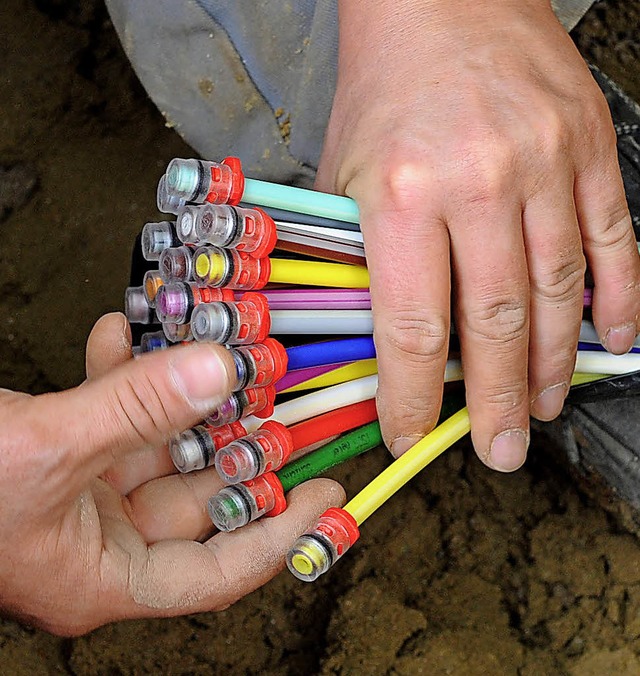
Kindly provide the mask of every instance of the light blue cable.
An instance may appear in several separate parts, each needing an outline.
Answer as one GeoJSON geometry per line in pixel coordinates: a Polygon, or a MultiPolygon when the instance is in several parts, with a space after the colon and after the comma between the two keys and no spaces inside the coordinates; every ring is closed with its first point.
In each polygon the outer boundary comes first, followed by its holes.
{"type": "Polygon", "coordinates": [[[356,202],[350,198],[296,187],[276,184],[255,179],[246,178],[242,200],[256,205],[287,210],[352,223],[359,223],[359,211],[356,202]]]}

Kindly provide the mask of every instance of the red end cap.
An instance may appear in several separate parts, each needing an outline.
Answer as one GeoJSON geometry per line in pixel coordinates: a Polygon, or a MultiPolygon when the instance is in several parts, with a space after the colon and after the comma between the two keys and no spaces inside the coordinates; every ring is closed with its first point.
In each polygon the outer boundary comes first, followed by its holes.
{"type": "Polygon", "coordinates": [[[280,342],[273,338],[266,338],[263,342],[269,349],[274,360],[274,384],[282,378],[286,374],[288,365],[288,355],[286,350],[280,342]]]}
{"type": "Polygon", "coordinates": [[[227,203],[231,205],[237,205],[241,200],[244,192],[245,184],[245,178],[243,173],[240,159],[236,157],[226,157],[222,163],[231,168],[233,173],[231,192],[227,203]]]}
{"type": "Polygon", "coordinates": [[[276,392],[274,386],[268,386],[262,390],[267,400],[267,402],[264,407],[260,410],[255,412],[254,415],[259,418],[268,418],[272,416],[274,411],[275,403],[276,392]]]}
{"type": "Polygon", "coordinates": [[[253,208],[262,215],[267,232],[261,246],[251,253],[252,256],[256,258],[261,258],[266,257],[274,250],[277,240],[277,229],[274,221],[263,209],[257,208],[253,208]]]}
{"type": "Polygon", "coordinates": [[[248,292],[243,294],[240,301],[253,303],[259,310],[261,317],[260,326],[260,330],[256,338],[256,342],[259,343],[263,342],[268,336],[271,328],[271,321],[267,297],[262,294],[254,292],[248,292]]]}
{"type": "Polygon", "coordinates": [[[255,261],[257,261],[260,268],[258,277],[253,288],[257,290],[265,287],[269,281],[271,274],[271,261],[267,256],[262,258],[254,258],[255,261]]]}
{"type": "Polygon", "coordinates": [[[275,471],[287,462],[294,449],[292,435],[288,428],[283,424],[275,420],[271,420],[264,423],[259,429],[262,430],[268,430],[277,438],[283,451],[283,459],[281,465],[273,470],[275,471]]]}
{"type": "Polygon", "coordinates": [[[228,425],[235,435],[235,439],[238,439],[247,436],[247,432],[244,426],[238,421],[235,422],[228,425]]]}
{"type": "Polygon", "coordinates": [[[239,437],[235,437],[236,431],[231,427],[233,426],[227,424],[220,427],[214,428],[208,425],[206,426],[215,448],[217,451],[224,447],[239,437]]]}
{"type": "Polygon", "coordinates": [[[326,510],[320,518],[327,517],[336,521],[346,529],[348,535],[350,546],[352,546],[359,538],[360,533],[357,523],[352,515],[343,509],[333,507],[326,510]]]}
{"type": "Polygon", "coordinates": [[[271,486],[273,490],[275,505],[270,511],[265,514],[266,517],[273,517],[280,514],[286,510],[287,504],[282,485],[280,481],[274,472],[269,472],[262,475],[262,479],[266,481],[271,486]]]}
{"type": "Polygon", "coordinates": [[[221,301],[228,302],[234,302],[235,300],[235,295],[233,290],[226,288],[222,288],[221,290],[220,288],[221,294],[221,301]]]}

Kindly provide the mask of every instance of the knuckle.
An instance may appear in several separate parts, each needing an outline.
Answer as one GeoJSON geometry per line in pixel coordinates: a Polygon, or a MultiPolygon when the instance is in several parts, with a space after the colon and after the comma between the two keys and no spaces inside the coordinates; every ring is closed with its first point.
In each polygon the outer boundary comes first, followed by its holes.
{"type": "Polygon", "coordinates": [[[518,152],[515,144],[512,140],[504,138],[494,139],[481,139],[469,144],[463,151],[463,160],[459,166],[460,172],[455,180],[459,182],[465,191],[467,203],[479,205],[494,203],[502,199],[509,190],[518,152]]]}
{"type": "Polygon", "coordinates": [[[517,412],[524,404],[527,400],[527,386],[525,381],[519,382],[514,382],[511,380],[501,380],[484,386],[482,391],[481,398],[486,405],[493,408],[502,410],[509,414],[517,412]]]}
{"type": "Polygon", "coordinates": [[[397,312],[387,319],[376,330],[381,339],[383,344],[391,346],[394,351],[414,362],[419,363],[429,362],[443,354],[447,349],[449,337],[449,327],[447,319],[443,315],[416,310],[411,312],[397,312]]]}
{"type": "Polygon", "coordinates": [[[558,111],[552,110],[547,112],[537,132],[536,141],[536,146],[538,150],[544,158],[553,159],[563,156],[566,152],[569,144],[569,127],[562,116],[558,111]]]}
{"type": "Polygon", "coordinates": [[[561,261],[554,266],[542,272],[532,280],[533,290],[537,295],[554,303],[565,303],[580,297],[583,291],[584,277],[586,270],[586,261],[583,255],[579,255],[568,260],[561,261]]]}
{"type": "Polygon", "coordinates": [[[523,300],[505,296],[497,296],[488,299],[476,309],[471,311],[467,318],[467,323],[472,333],[486,342],[494,344],[505,345],[523,338],[528,327],[528,306],[523,300]]]}
{"type": "Polygon", "coordinates": [[[636,242],[631,219],[626,203],[619,201],[610,206],[599,225],[597,236],[593,235],[589,242],[595,249],[607,249],[617,251],[636,246],[636,242]]]}
{"type": "Polygon", "coordinates": [[[402,159],[389,159],[390,168],[383,178],[383,193],[387,197],[386,201],[390,210],[401,213],[416,211],[424,202],[432,187],[431,174],[425,163],[406,161],[406,154],[401,154],[402,159]]]}

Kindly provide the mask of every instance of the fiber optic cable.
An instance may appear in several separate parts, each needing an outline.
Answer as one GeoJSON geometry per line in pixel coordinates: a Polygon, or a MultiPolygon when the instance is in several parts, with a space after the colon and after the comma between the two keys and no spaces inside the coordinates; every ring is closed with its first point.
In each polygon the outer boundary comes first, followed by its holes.
{"type": "Polygon", "coordinates": [[[358,336],[347,338],[307,344],[287,348],[289,370],[295,370],[310,367],[341,363],[373,358],[376,354],[372,336],[358,336]]]}
{"type": "MultiPolygon", "coordinates": [[[[285,389],[280,389],[276,386],[277,391],[283,393],[290,393],[322,388],[367,376],[372,375],[377,373],[377,361],[374,359],[368,359],[344,365],[337,365],[333,368],[327,367],[316,367],[310,371],[317,369],[329,369],[324,373],[315,375],[296,384],[291,385],[285,389]]],[[[278,385],[283,381],[281,380],[278,385]]]]}
{"type": "Polygon", "coordinates": [[[347,364],[327,364],[327,365],[304,368],[293,371],[288,371],[276,384],[276,393],[287,392],[290,389],[326,373],[342,367],[347,364]]]}

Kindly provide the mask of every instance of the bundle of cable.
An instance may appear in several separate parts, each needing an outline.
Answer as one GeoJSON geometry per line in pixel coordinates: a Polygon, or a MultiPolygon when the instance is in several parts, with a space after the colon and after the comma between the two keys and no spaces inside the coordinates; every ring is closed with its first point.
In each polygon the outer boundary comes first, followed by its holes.
{"type": "MultiPolygon", "coordinates": [[[[151,324],[157,319],[163,330],[143,334],[136,352],[164,349],[190,340],[219,342],[231,352],[236,366],[236,380],[231,397],[199,425],[182,433],[169,444],[172,458],[179,472],[196,471],[213,465],[227,486],[209,500],[208,511],[216,528],[229,532],[263,516],[274,516],[286,509],[287,490],[382,443],[375,404],[377,377],[368,277],[356,203],[348,198],[245,178],[238,158],[228,158],[220,163],[191,159],[173,159],[158,186],[158,208],[176,219],[145,224],[140,241],[144,258],[159,266],[146,272],[142,286],[127,288],[124,308],[131,323],[151,324]],[[322,336],[322,342],[295,344],[294,334],[322,336]],[[270,256],[275,248],[285,252],[281,257],[270,256]],[[286,348],[274,336],[293,344],[286,348]]],[[[327,570],[356,542],[361,522],[420,470],[470,430],[466,408],[461,408],[389,467],[342,509],[329,509],[314,529],[300,537],[288,555],[288,567],[299,579],[311,581],[327,570]]],[[[586,351],[578,356],[577,371],[594,374],[620,373],[640,369],[640,354],[614,358],[607,354],[586,351]]],[[[463,379],[459,360],[448,361],[445,380],[463,379]]],[[[593,328],[586,322],[582,336],[593,343],[593,328]]],[[[603,376],[587,374],[581,381],[603,376]]]]}

